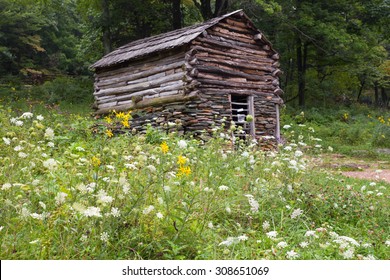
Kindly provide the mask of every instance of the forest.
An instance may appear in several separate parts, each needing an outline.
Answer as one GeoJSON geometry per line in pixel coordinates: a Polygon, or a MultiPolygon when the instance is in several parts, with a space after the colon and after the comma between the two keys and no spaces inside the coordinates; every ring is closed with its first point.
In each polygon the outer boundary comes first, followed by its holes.
{"type": "Polygon", "coordinates": [[[89,66],[105,54],[128,42],[187,26],[242,8],[255,24],[273,44],[274,48],[281,54],[281,67],[284,73],[280,82],[285,93],[284,102],[304,107],[326,106],[335,102],[348,104],[357,101],[381,107],[387,107],[389,103],[390,63],[389,58],[390,1],[386,0],[359,1],[355,0],[330,1],[282,0],[159,0],[91,0],[0,0],[0,66],[1,84],[40,84],[60,78],[82,78],[93,80],[89,66]]]}

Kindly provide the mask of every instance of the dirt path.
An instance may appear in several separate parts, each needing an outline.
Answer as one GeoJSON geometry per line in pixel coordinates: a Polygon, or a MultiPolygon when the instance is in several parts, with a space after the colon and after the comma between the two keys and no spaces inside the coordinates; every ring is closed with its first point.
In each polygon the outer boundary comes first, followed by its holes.
{"type": "Polygon", "coordinates": [[[390,183],[390,170],[378,170],[381,171],[375,170],[366,169],[362,171],[348,171],[342,172],[342,174],[349,177],[353,177],[362,179],[366,179],[376,181],[384,181],[388,183],[390,183]]]}
{"type": "Polygon", "coordinates": [[[375,181],[384,181],[390,183],[390,161],[383,161],[371,162],[364,160],[350,158],[343,155],[337,154],[329,154],[324,157],[323,167],[324,166],[332,169],[341,170],[344,176],[357,178],[370,180],[375,181]]]}

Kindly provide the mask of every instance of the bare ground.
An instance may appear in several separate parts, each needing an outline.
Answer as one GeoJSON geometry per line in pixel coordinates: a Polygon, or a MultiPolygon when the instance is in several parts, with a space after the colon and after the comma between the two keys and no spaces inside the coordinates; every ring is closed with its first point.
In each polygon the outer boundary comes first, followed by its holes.
{"type": "Polygon", "coordinates": [[[342,155],[337,154],[333,154],[325,157],[325,163],[323,162],[322,166],[333,169],[341,170],[341,172],[344,176],[357,178],[370,180],[375,181],[384,181],[390,183],[390,161],[381,161],[371,162],[364,160],[359,160],[346,157],[342,155]]]}

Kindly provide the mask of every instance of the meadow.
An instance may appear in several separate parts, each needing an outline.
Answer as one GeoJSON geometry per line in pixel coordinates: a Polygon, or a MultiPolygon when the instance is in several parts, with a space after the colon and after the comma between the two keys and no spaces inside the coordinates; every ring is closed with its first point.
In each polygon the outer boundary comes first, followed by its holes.
{"type": "Polygon", "coordinates": [[[131,112],[113,113],[104,119],[94,120],[86,104],[53,106],[16,95],[11,96],[7,93],[2,98],[0,111],[0,259],[268,259],[272,260],[293,259],[350,259],[369,260],[390,258],[390,192],[388,183],[355,179],[342,176],[340,172],[323,167],[321,159],[327,154],[338,152],[353,156],[355,150],[368,151],[360,154],[372,160],[388,160],[388,155],[376,151],[380,148],[388,149],[390,134],[390,117],[388,113],[362,108],[360,112],[347,108],[327,114],[313,110],[309,112],[284,112],[281,132],[286,142],[274,151],[262,151],[256,142],[231,144],[230,127],[215,127],[213,136],[208,142],[148,127],[146,134],[140,135],[125,129],[131,121],[131,112]],[[124,133],[114,133],[119,126],[124,133]]]}

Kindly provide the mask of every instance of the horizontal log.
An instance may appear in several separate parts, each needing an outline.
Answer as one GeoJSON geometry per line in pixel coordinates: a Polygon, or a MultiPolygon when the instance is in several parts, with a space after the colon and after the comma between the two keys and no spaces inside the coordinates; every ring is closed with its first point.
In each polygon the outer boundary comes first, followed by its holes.
{"type": "Polygon", "coordinates": [[[142,71],[142,69],[139,69],[139,72],[135,73],[134,69],[129,69],[127,73],[119,74],[112,77],[106,78],[103,77],[98,80],[100,81],[96,83],[100,88],[105,86],[109,86],[115,84],[121,83],[121,82],[125,83],[131,81],[131,82],[136,81],[143,78],[151,78],[149,79],[155,78],[159,75],[163,75],[166,71],[182,67],[184,63],[183,61],[175,62],[160,66],[157,66],[149,70],[142,71]]]}
{"type": "Polygon", "coordinates": [[[257,43],[252,36],[249,36],[234,32],[232,32],[228,30],[216,27],[215,28],[208,30],[208,34],[215,36],[222,37],[227,39],[245,43],[249,44],[253,44],[256,45],[257,43]]]}
{"type": "Polygon", "coordinates": [[[253,29],[249,29],[246,27],[241,27],[224,23],[223,22],[219,22],[216,26],[227,29],[228,30],[235,31],[233,32],[238,32],[242,34],[248,35],[252,35],[254,34],[254,30],[253,29]]]}
{"type": "Polygon", "coordinates": [[[222,69],[218,67],[210,66],[204,66],[200,65],[195,68],[199,71],[211,73],[219,74],[223,76],[233,76],[240,77],[244,78],[248,80],[259,81],[267,81],[268,79],[269,78],[259,75],[257,75],[247,74],[240,71],[236,71],[232,70],[222,69]]]}
{"type": "Polygon", "coordinates": [[[255,51],[261,50],[263,48],[262,47],[255,43],[243,42],[239,41],[238,38],[233,38],[226,36],[221,35],[223,34],[218,34],[214,35],[214,32],[210,31],[209,34],[210,35],[204,38],[222,42],[238,47],[246,48],[247,49],[251,49],[255,51]]]}
{"type": "Polygon", "coordinates": [[[214,48],[210,48],[205,46],[197,45],[192,48],[191,52],[191,56],[189,56],[189,58],[193,57],[194,54],[199,53],[214,54],[223,56],[226,58],[234,58],[243,59],[243,58],[247,59],[251,61],[254,61],[262,63],[270,63],[272,64],[276,62],[276,61],[270,58],[265,57],[261,57],[254,55],[250,55],[240,52],[242,53],[234,53],[230,51],[220,51],[214,48]]]}
{"type": "Polygon", "coordinates": [[[185,76],[184,72],[180,73],[177,73],[151,81],[130,85],[125,86],[116,88],[113,88],[103,89],[99,91],[94,93],[95,96],[112,95],[124,93],[129,93],[134,92],[141,91],[146,89],[155,87],[163,83],[165,83],[169,81],[180,80],[185,76]]]}
{"type": "Polygon", "coordinates": [[[228,81],[216,80],[212,79],[198,78],[198,81],[206,85],[219,85],[227,87],[233,87],[245,89],[249,89],[266,90],[274,90],[275,88],[274,86],[270,85],[261,85],[253,83],[245,82],[247,83],[228,81]]]}
{"type": "Polygon", "coordinates": [[[274,67],[261,65],[261,64],[250,63],[249,61],[242,61],[224,60],[212,58],[211,57],[207,58],[201,57],[197,57],[198,62],[206,62],[204,63],[210,62],[217,63],[223,65],[227,65],[227,66],[240,68],[247,69],[261,70],[272,73],[272,72],[276,70],[274,67]]]}
{"type": "Polygon", "coordinates": [[[123,111],[136,109],[140,109],[148,107],[154,107],[175,102],[185,102],[196,99],[198,98],[198,94],[197,92],[193,92],[187,95],[181,94],[174,95],[144,100],[143,100],[135,104],[133,102],[129,102],[125,104],[113,106],[109,108],[99,108],[95,113],[96,115],[109,113],[110,112],[114,110],[119,111],[123,111]]]}
{"type": "Polygon", "coordinates": [[[198,38],[192,42],[196,45],[201,45],[208,44],[212,46],[216,46],[221,48],[224,51],[228,51],[234,53],[231,49],[235,49],[237,54],[237,52],[242,54],[245,53],[251,55],[255,55],[261,57],[268,57],[273,53],[271,52],[267,52],[263,50],[257,50],[250,48],[243,47],[236,44],[232,44],[227,42],[224,42],[210,38],[198,38]]]}

